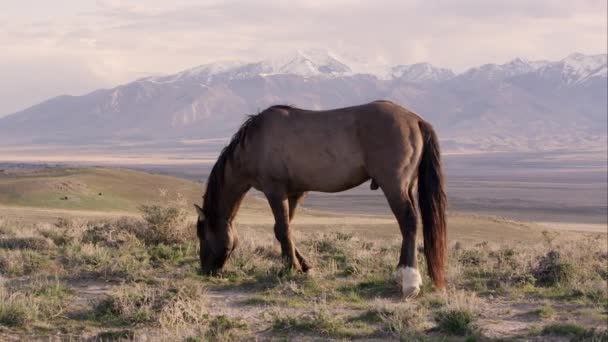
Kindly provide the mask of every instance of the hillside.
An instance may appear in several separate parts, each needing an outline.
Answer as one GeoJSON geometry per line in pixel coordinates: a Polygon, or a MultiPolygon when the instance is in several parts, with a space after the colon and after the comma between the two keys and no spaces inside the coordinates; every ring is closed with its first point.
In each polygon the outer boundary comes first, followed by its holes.
{"type": "Polygon", "coordinates": [[[447,151],[514,151],[606,149],[607,99],[606,55],[591,56],[572,54],[559,61],[531,61],[516,59],[504,64],[488,64],[472,68],[460,74],[425,63],[389,66],[373,66],[348,61],[327,51],[303,52],[256,62],[232,62],[207,64],[171,75],[148,77],[110,89],[98,90],[84,96],[60,96],[0,119],[0,141],[7,145],[56,143],[66,145],[103,143],[109,145],[127,141],[172,144],[186,139],[225,138],[235,130],[246,115],[257,112],[272,104],[285,103],[309,109],[323,109],[347,106],[383,98],[393,100],[420,113],[435,125],[447,151]]]}
{"type": "MultiPolygon", "coordinates": [[[[0,173],[0,206],[9,207],[16,207],[39,208],[45,210],[70,210],[87,211],[123,214],[137,213],[139,205],[144,204],[168,202],[177,198],[178,194],[182,196],[185,203],[200,203],[204,188],[202,184],[174,177],[124,169],[95,167],[77,168],[55,167],[42,167],[29,170],[24,170],[15,172],[10,170],[0,173]]],[[[247,199],[245,207],[250,208],[256,208],[260,206],[259,201],[252,199],[247,199]]]]}
{"type": "Polygon", "coordinates": [[[176,178],[123,169],[95,168],[45,168],[25,173],[8,173],[0,174],[0,205],[16,206],[39,207],[50,209],[70,209],[110,211],[134,211],[142,203],[160,200],[160,190],[165,189],[174,197],[178,192],[191,201],[200,201],[203,187],[199,184],[176,178]]]}

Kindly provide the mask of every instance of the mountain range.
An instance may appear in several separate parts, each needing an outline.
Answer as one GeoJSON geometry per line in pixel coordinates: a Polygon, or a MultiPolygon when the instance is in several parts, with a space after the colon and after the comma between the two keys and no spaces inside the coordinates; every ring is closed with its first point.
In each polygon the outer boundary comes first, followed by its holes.
{"type": "Polygon", "coordinates": [[[419,113],[435,126],[446,151],[505,151],[605,149],[607,140],[607,55],[586,55],[575,53],[557,61],[530,61],[518,58],[504,64],[486,64],[458,73],[426,63],[387,66],[346,59],[325,50],[295,51],[287,55],[255,62],[222,62],[207,64],[169,75],[147,77],[109,89],[97,90],[82,96],[58,96],[0,119],[0,142],[4,144],[111,144],[118,141],[159,142],[177,142],[188,139],[222,138],[230,136],[247,114],[255,113],[273,104],[288,104],[309,109],[326,109],[354,105],[378,99],[392,100],[419,113]]]}

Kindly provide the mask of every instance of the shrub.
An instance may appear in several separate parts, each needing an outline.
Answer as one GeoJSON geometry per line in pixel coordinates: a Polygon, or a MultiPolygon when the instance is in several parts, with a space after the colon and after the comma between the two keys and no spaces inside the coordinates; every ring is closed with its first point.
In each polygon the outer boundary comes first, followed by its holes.
{"type": "Polygon", "coordinates": [[[204,290],[198,282],[186,282],[169,288],[167,292],[169,295],[165,299],[160,310],[159,319],[160,324],[165,328],[178,328],[188,324],[193,324],[200,325],[208,317],[205,313],[207,309],[204,290]]]}
{"type": "Polygon", "coordinates": [[[554,315],[555,311],[552,307],[548,306],[541,306],[531,311],[530,313],[537,316],[541,318],[548,318],[554,315]]]}
{"type": "Polygon", "coordinates": [[[186,324],[202,324],[205,319],[206,304],[202,287],[196,282],[167,286],[162,284],[153,286],[139,284],[131,285],[124,285],[96,304],[93,313],[95,318],[107,322],[122,324],[130,324],[146,322],[158,322],[163,328],[170,329],[182,327],[186,324]]]}
{"type": "Polygon", "coordinates": [[[311,315],[298,317],[285,314],[280,316],[276,314],[274,315],[273,324],[273,330],[292,331],[304,331],[320,333],[320,334],[328,336],[345,336],[344,323],[342,320],[331,315],[325,311],[316,311],[311,315]]]}
{"type": "Polygon", "coordinates": [[[131,240],[137,236],[133,234],[131,226],[125,226],[121,227],[109,222],[100,222],[100,223],[88,225],[82,234],[81,242],[85,243],[89,243],[106,247],[115,248],[131,240]]]}
{"type": "Polygon", "coordinates": [[[43,238],[37,237],[12,237],[10,238],[4,238],[0,239],[0,248],[9,249],[26,249],[40,251],[49,249],[49,244],[47,240],[43,238]]]}
{"type": "Polygon", "coordinates": [[[94,314],[95,318],[105,321],[109,321],[117,323],[125,323],[129,324],[149,321],[152,319],[154,306],[157,305],[157,301],[160,296],[159,289],[155,289],[151,287],[143,286],[137,286],[133,287],[123,286],[104,299],[98,302],[94,309],[94,314]]]}
{"type": "Polygon", "coordinates": [[[145,222],[147,223],[147,229],[144,235],[139,237],[147,244],[153,245],[162,243],[167,244],[182,243],[192,236],[194,230],[192,226],[188,221],[187,211],[180,206],[170,202],[169,206],[155,204],[149,205],[141,205],[139,209],[145,222]]]}
{"type": "Polygon", "coordinates": [[[205,335],[206,339],[210,341],[222,341],[235,340],[237,335],[235,331],[237,329],[241,329],[247,326],[245,323],[235,320],[223,315],[213,317],[208,324],[208,329],[205,335]]]}
{"type": "Polygon", "coordinates": [[[0,325],[11,327],[19,327],[25,325],[30,319],[31,310],[36,307],[34,306],[30,298],[21,294],[9,293],[4,289],[0,287],[0,325]]]}
{"type": "Polygon", "coordinates": [[[460,254],[458,258],[458,261],[463,265],[480,265],[484,259],[484,255],[482,251],[473,249],[471,250],[463,250],[460,254]]]}
{"type": "Polygon", "coordinates": [[[472,313],[466,310],[449,309],[447,310],[438,311],[435,315],[435,320],[437,321],[439,330],[446,333],[454,335],[465,335],[470,332],[471,332],[473,320],[473,316],[472,313]]]}
{"type": "Polygon", "coordinates": [[[68,245],[72,243],[75,238],[69,234],[69,231],[64,229],[60,230],[54,230],[48,229],[46,230],[40,230],[39,232],[42,236],[51,240],[55,245],[60,247],[68,245]]]}
{"type": "Polygon", "coordinates": [[[5,274],[19,276],[28,275],[38,271],[46,267],[51,263],[49,259],[32,250],[25,249],[25,250],[8,251],[4,252],[0,251],[0,273],[5,274]]]}
{"type": "Polygon", "coordinates": [[[406,306],[400,306],[391,309],[387,308],[378,308],[371,312],[375,312],[384,324],[384,329],[402,340],[414,340],[418,330],[422,327],[426,318],[426,310],[422,307],[413,303],[406,306]]]}
{"type": "Polygon", "coordinates": [[[564,285],[569,283],[574,279],[575,267],[570,263],[563,261],[559,251],[554,250],[550,250],[546,255],[539,257],[539,261],[537,267],[532,271],[536,280],[537,285],[542,286],[564,285]]]}

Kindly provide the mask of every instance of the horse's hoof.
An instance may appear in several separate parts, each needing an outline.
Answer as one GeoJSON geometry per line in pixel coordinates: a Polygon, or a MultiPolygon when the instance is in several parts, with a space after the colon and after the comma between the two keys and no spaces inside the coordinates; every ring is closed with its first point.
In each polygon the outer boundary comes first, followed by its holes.
{"type": "Polygon", "coordinates": [[[412,299],[418,296],[420,292],[420,288],[418,287],[408,287],[407,289],[403,289],[402,292],[403,298],[406,300],[412,299]]]}
{"type": "Polygon", "coordinates": [[[422,281],[420,274],[417,269],[410,267],[399,267],[395,273],[395,277],[397,282],[401,287],[402,291],[402,295],[407,299],[416,297],[419,294],[422,281]]]}

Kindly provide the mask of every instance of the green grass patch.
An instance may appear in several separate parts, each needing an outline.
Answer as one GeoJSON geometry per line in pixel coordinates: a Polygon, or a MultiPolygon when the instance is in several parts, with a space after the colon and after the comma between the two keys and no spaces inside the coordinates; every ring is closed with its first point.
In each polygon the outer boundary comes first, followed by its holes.
{"type": "Polygon", "coordinates": [[[442,310],[437,312],[434,317],[438,325],[438,329],[443,332],[452,335],[466,335],[472,331],[474,318],[472,313],[466,310],[458,310],[453,309],[449,310],[442,310]]]}
{"type": "Polygon", "coordinates": [[[293,332],[299,332],[316,333],[326,337],[341,338],[347,338],[354,335],[354,330],[352,326],[348,326],[343,320],[324,311],[316,311],[310,316],[294,316],[287,314],[275,314],[273,319],[272,328],[274,331],[286,333],[293,332]]]}
{"type": "Polygon", "coordinates": [[[8,327],[22,327],[29,321],[30,311],[32,309],[29,302],[22,297],[0,293],[0,325],[8,327]]]}
{"type": "Polygon", "coordinates": [[[362,298],[369,299],[377,297],[391,297],[400,295],[399,289],[391,278],[384,275],[378,274],[372,274],[367,276],[365,280],[355,283],[340,286],[337,290],[344,295],[348,295],[352,298],[362,298]]]}
{"type": "Polygon", "coordinates": [[[133,340],[135,335],[132,330],[110,330],[108,331],[104,331],[97,334],[94,338],[95,341],[128,341],[133,340]]]}
{"type": "Polygon", "coordinates": [[[219,315],[211,318],[208,323],[208,327],[207,331],[205,335],[205,340],[210,341],[228,341],[240,339],[240,338],[243,333],[241,330],[247,327],[247,324],[239,320],[233,319],[224,315],[219,315]]]}
{"type": "Polygon", "coordinates": [[[530,311],[529,313],[540,318],[547,318],[551,317],[555,315],[555,311],[552,307],[548,306],[540,306],[530,311]]]}

